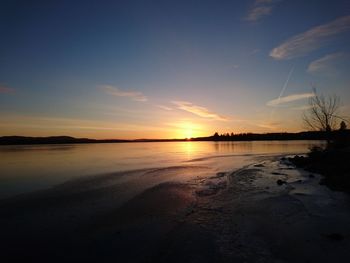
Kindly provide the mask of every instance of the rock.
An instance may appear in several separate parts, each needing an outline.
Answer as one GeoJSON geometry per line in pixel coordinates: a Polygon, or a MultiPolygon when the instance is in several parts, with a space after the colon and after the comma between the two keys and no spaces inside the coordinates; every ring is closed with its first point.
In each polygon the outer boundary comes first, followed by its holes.
{"type": "Polygon", "coordinates": [[[266,167],[262,164],[257,164],[255,165],[253,166],[255,167],[266,167]]]}
{"type": "Polygon", "coordinates": [[[216,175],[216,177],[220,178],[221,177],[225,176],[227,174],[224,172],[218,172],[216,175]]]}
{"type": "Polygon", "coordinates": [[[279,179],[276,181],[277,185],[282,186],[280,185],[286,184],[286,181],[279,179]]]}
{"type": "Polygon", "coordinates": [[[225,176],[226,174],[226,172],[217,172],[215,176],[210,177],[210,179],[217,179],[225,176]]]}

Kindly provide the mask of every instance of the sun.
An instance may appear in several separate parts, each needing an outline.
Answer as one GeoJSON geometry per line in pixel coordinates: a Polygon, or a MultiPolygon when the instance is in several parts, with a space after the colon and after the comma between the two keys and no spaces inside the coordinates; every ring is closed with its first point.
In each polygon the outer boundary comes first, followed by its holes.
{"type": "Polygon", "coordinates": [[[188,128],[184,130],[184,132],[185,138],[190,139],[188,138],[193,138],[193,131],[192,127],[186,127],[188,128]]]}
{"type": "Polygon", "coordinates": [[[177,138],[184,138],[188,139],[192,138],[197,137],[202,133],[202,129],[201,129],[200,125],[190,122],[180,122],[176,124],[177,128],[176,135],[177,138]]]}

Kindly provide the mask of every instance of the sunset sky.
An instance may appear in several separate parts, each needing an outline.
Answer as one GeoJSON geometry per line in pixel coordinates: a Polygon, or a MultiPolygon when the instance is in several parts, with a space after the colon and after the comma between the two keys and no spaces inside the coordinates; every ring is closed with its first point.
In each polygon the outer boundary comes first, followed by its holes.
{"type": "Polygon", "coordinates": [[[1,1],[0,16],[0,135],[20,135],[35,136],[68,135],[78,137],[103,138],[181,138],[211,135],[215,132],[291,132],[305,130],[300,117],[312,94],[312,85],[321,93],[340,95],[342,103],[342,114],[350,116],[350,1],[319,0],[311,1],[272,0],[232,1],[164,1],[24,1],[1,1]]]}

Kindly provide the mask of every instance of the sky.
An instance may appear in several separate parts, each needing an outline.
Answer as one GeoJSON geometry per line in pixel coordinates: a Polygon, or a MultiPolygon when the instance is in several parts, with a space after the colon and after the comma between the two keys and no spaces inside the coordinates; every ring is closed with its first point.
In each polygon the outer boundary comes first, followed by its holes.
{"type": "Polygon", "coordinates": [[[28,1],[2,0],[0,11],[0,136],[12,135],[43,136],[67,135],[76,137],[133,139],[138,138],[186,138],[211,135],[215,132],[223,133],[260,132],[295,132],[306,130],[301,118],[315,87],[318,93],[335,94],[341,98],[341,115],[350,116],[350,1],[300,0],[194,1],[190,0],[182,1],[88,1],[28,1]]]}

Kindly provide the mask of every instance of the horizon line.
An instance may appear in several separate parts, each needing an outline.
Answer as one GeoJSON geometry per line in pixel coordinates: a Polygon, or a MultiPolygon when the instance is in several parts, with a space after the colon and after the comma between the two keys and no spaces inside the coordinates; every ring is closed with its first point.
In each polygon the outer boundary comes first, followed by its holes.
{"type": "MultiPolygon", "coordinates": [[[[242,139],[251,136],[255,136],[255,139],[260,136],[260,140],[264,136],[282,136],[282,138],[270,138],[265,140],[270,140],[287,139],[285,137],[289,135],[316,134],[321,135],[327,132],[323,131],[300,131],[298,132],[276,132],[256,133],[252,132],[240,133],[223,133],[216,136],[216,132],[213,135],[197,137],[185,138],[142,138],[130,139],[108,138],[101,139],[82,137],[75,137],[67,135],[47,136],[35,136],[13,135],[8,135],[0,136],[0,144],[2,143],[1,138],[5,144],[7,139],[11,140],[50,140],[51,143],[80,143],[107,142],[152,142],[187,141],[204,141],[206,140],[211,141],[215,141],[215,139],[225,141],[224,139],[242,139]],[[58,141],[51,141],[55,139],[58,141]]],[[[349,132],[350,130],[348,129],[345,131],[349,132]]],[[[331,133],[339,131],[335,130],[331,133]]],[[[7,143],[11,143],[11,141],[7,141],[7,143]]],[[[254,141],[254,138],[249,139],[254,141]]],[[[301,138],[295,138],[298,139],[303,139],[301,138]]]]}

